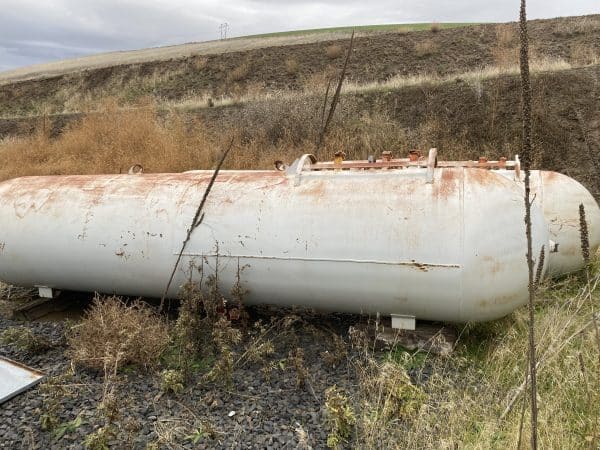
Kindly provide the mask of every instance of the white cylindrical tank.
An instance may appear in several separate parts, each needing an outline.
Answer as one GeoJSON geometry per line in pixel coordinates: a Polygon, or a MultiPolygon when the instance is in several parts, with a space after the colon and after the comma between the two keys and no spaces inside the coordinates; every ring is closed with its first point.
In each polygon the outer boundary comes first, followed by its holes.
{"type": "MultiPolygon", "coordinates": [[[[583,203],[585,210],[591,256],[595,254],[600,246],[600,208],[591,193],[582,185],[572,178],[557,172],[549,171],[532,170],[530,179],[531,185],[531,194],[541,205],[550,233],[550,238],[555,244],[554,249],[545,253],[548,260],[548,276],[558,276],[581,270],[585,265],[582,253],[580,228],[579,205],[583,203]]],[[[514,180],[516,172],[507,170],[499,170],[495,172],[514,180]]],[[[523,172],[515,182],[523,188],[523,172]]]]}
{"type": "MultiPolygon", "coordinates": [[[[527,301],[528,275],[525,256],[524,211],[521,188],[511,180],[487,170],[459,168],[411,168],[380,170],[312,170],[304,159],[287,171],[221,171],[204,206],[204,220],[193,232],[168,295],[174,298],[188,277],[199,278],[198,271],[189,269],[191,264],[203,267],[205,278],[218,267],[219,284],[225,293],[235,284],[239,266],[247,304],[299,305],[338,312],[397,314],[442,321],[483,321],[503,317],[527,301]]],[[[213,172],[195,171],[176,174],[154,174],[22,177],[0,183],[0,278],[11,284],[151,297],[161,297],[188,229],[213,172]]],[[[534,202],[532,213],[534,249],[549,244],[548,231],[541,208],[534,202]]]]}

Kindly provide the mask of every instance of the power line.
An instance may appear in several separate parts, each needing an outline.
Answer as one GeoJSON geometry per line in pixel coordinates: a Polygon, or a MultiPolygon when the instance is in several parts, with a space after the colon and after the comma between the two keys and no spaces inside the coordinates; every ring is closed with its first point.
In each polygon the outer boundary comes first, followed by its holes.
{"type": "Polygon", "coordinates": [[[222,40],[226,40],[229,27],[229,24],[225,22],[226,23],[221,23],[219,27],[220,33],[220,39],[222,40]]]}

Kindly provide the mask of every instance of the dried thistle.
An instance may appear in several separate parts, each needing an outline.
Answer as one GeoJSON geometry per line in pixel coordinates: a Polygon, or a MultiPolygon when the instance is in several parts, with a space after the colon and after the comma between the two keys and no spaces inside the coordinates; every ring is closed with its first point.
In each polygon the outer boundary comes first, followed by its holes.
{"type": "Polygon", "coordinates": [[[304,352],[302,348],[297,348],[289,352],[288,357],[288,361],[291,365],[295,371],[296,375],[296,383],[299,388],[304,386],[308,378],[308,370],[305,365],[304,356],[304,352]]]}
{"type": "Polygon", "coordinates": [[[333,346],[332,351],[328,350],[320,353],[325,363],[333,367],[337,367],[344,359],[347,355],[347,351],[346,344],[340,336],[336,334],[332,334],[332,342],[333,346]]]}
{"type": "Polygon", "coordinates": [[[220,380],[224,385],[231,385],[234,371],[234,353],[232,346],[241,342],[241,335],[240,331],[233,328],[230,323],[225,317],[221,317],[218,321],[214,323],[212,334],[213,340],[217,350],[218,357],[208,377],[214,381],[220,380]]]}
{"type": "Polygon", "coordinates": [[[580,204],[579,207],[580,233],[581,245],[582,255],[586,266],[590,263],[590,248],[588,230],[585,212],[585,208],[583,204],[580,204]]]}
{"type": "Polygon", "coordinates": [[[536,271],[535,282],[534,284],[536,288],[538,287],[542,279],[543,274],[543,270],[545,259],[545,246],[542,246],[541,250],[539,255],[537,268],[536,271]]]}
{"type": "Polygon", "coordinates": [[[240,320],[243,328],[247,327],[249,316],[244,306],[244,298],[247,294],[248,290],[243,287],[241,281],[241,274],[245,268],[249,267],[249,265],[240,266],[239,258],[238,257],[237,265],[236,280],[230,292],[231,297],[235,305],[236,312],[234,318],[232,314],[230,314],[231,319],[240,320]]]}

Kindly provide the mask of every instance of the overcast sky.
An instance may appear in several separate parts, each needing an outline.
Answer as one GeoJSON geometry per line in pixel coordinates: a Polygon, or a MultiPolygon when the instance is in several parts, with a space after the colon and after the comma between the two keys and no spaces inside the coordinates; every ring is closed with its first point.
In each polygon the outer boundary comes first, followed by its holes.
{"type": "MultiPolygon", "coordinates": [[[[225,22],[229,23],[229,37],[299,29],[355,25],[421,22],[501,22],[517,20],[519,0],[416,0],[338,0],[322,1],[300,0],[45,0],[0,0],[0,71],[23,66],[109,51],[143,48],[190,42],[219,39],[219,25],[225,22]]],[[[598,13],[600,9],[598,0],[529,0],[528,5],[528,18],[541,18],[598,13]]]]}

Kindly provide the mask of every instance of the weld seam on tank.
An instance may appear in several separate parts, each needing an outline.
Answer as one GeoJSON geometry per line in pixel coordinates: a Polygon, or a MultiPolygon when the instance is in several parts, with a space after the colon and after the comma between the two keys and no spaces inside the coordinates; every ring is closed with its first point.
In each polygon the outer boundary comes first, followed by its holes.
{"type": "MultiPolygon", "coordinates": [[[[348,263],[370,264],[391,265],[413,266],[420,267],[436,267],[445,268],[462,269],[463,265],[459,264],[424,263],[416,261],[389,261],[371,260],[349,259],[319,258],[297,257],[283,257],[275,256],[253,255],[241,255],[219,254],[203,254],[188,252],[184,252],[182,256],[211,258],[248,259],[264,259],[271,260],[294,261],[321,262],[348,263]]],[[[174,255],[180,255],[177,251],[174,255]]]]}

